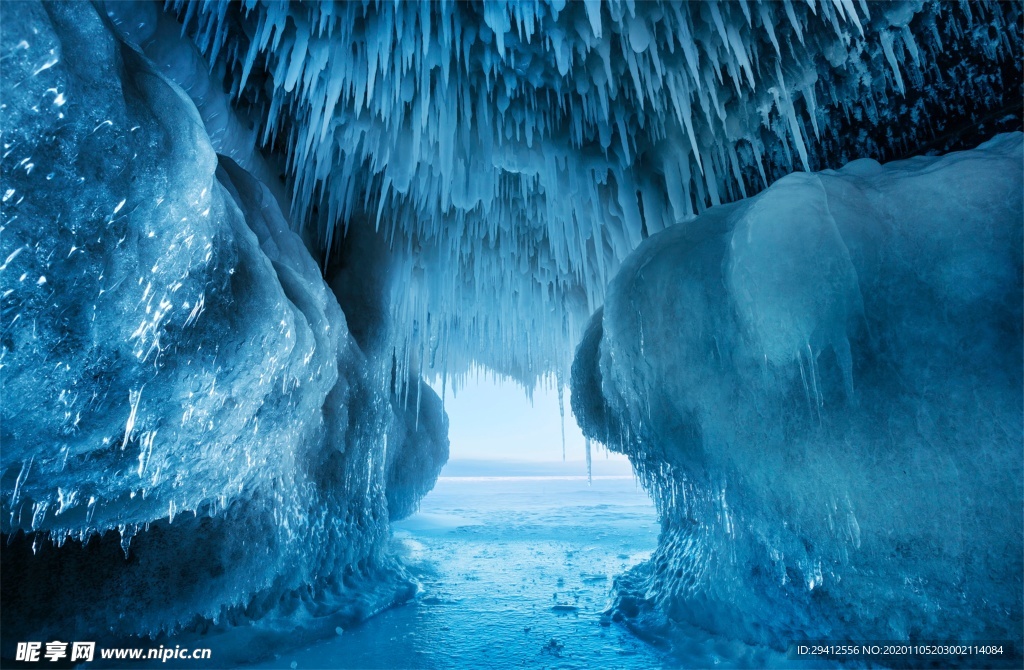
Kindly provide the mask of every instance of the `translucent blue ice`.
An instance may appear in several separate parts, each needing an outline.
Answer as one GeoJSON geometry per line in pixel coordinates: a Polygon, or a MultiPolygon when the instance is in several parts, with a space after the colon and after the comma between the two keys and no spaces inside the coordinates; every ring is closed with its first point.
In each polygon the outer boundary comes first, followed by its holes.
{"type": "Polygon", "coordinates": [[[22,583],[3,603],[21,614],[4,629],[35,634],[106,631],[143,633],[172,629],[201,617],[214,621],[258,616],[277,607],[337,610],[357,619],[391,602],[402,573],[382,553],[390,511],[402,517],[430,487],[447,455],[446,421],[438,397],[414,378],[412,396],[396,397],[390,355],[367,354],[351,335],[338,300],[268,189],[228,158],[217,158],[193,101],[132,48],[117,40],[91,5],[24,3],[4,10],[2,138],[3,235],[0,250],[3,311],[0,529],[14,542],[4,553],[5,584],[22,583]]]}
{"type": "Polygon", "coordinates": [[[880,165],[872,160],[855,161],[841,170],[787,176],[756,197],[709,210],[693,221],[651,237],[625,261],[577,353],[573,371],[574,410],[586,434],[628,454],[658,505],[665,525],[656,554],[619,584],[618,614],[650,634],[670,636],[677,625],[784,650],[790,640],[1020,639],[1022,612],[1022,368],[1022,134],[1001,135],[972,151],[880,165]]]}

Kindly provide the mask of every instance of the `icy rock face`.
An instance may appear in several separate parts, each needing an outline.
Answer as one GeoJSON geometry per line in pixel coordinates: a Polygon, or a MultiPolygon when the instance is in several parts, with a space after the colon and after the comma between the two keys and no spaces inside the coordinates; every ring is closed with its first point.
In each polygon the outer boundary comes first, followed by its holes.
{"type": "MultiPolygon", "coordinates": [[[[854,158],[903,156],[966,126],[1010,118],[1007,128],[1018,129],[1021,70],[1020,3],[1010,2],[867,2],[863,0],[793,0],[762,2],[388,2],[307,3],[252,0],[242,3],[174,1],[178,18],[223,79],[237,107],[259,122],[259,142],[282,153],[292,184],[296,222],[311,222],[328,258],[337,238],[355,224],[382,229],[397,250],[408,253],[406,292],[393,302],[396,322],[409,334],[418,326],[439,342],[438,372],[463,372],[472,359],[532,384],[544,372],[564,373],[587,316],[601,305],[608,279],[642,239],[715,205],[748,196],[791,171],[837,167],[854,158]]],[[[133,14],[117,2],[116,13],[133,14]]],[[[422,354],[416,341],[404,344],[422,354]]]]}
{"type": "MultiPolygon", "coordinates": [[[[410,462],[424,438],[410,437],[403,445],[406,418],[391,405],[391,361],[365,355],[347,329],[345,315],[300,238],[292,231],[268,189],[229,159],[219,161],[193,103],[135,50],[117,40],[90,4],[20,3],[4,8],[0,186],[3,200],[0,281],[3,296],[2,419],[0,423],[5,640],[97,632],[154,633],[203,619],[245,621],[275,609],[319,615],[335,610],[357,619],[391,602],[401,575],[380,549],[388,530],[386,448],[388,434],[410,462]]],[[[434,443],[442,441],[446,423],[438,402],[420,407],[434,443]]],[[[405,495],[406,505],[430,485],[418,480],[405,495]]]]}
{"type": "Polygon", "coordinates": [[[624,264],[578,350],[573,371],[573,406],[586,434],[628,454],[660,508],[664,526],[657,551],[648,563],[619,580],[618,614],[648,633],[671,636],[672,622],[779,648],[792,639],[1014,639],[1020,645],[1022,588],[1022,289],[1022,134],[1001,135],[974,150],[881,165],[871,160],[856,161],[840,170],[786,176],[757,197],[711,209],[693,221],[651,237],[624,264]]]}

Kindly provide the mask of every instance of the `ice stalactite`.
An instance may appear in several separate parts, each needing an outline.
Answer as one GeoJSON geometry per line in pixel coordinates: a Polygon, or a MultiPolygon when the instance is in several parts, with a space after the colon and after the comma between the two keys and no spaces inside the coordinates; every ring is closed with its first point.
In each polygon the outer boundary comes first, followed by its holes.
{"type": "Polygon", "coordinates": [[[585,454],[587,471],[588,483],[592,483],[592,464],[591,441],[589,438],[585,438],[585,454]]]}
{"type": "Polygon", "coordinates": [[[994,114],[990,126],[1020,105],[1021,45],[1019,3],[870,2],[566,2],[234,3],[172,2],[188,34],[213,63],[237,107],[258,122],[260,144],[286,161],[296,222],[308,222],[326,255],[353,225],[381,229],[395,250],[409,257],[403,291],[391,304],[409,336],[399,347],[417,350],[421,334],[439,338],[438,367],[463,375],[474,360],[530,385],[547,371],[567,372],[566,352],[579,340],[587,316],[602,303],[606,284],[621,261],[642,239],[716,205],[754,193],[785,173],[837,166],[858,157],[892,158],[994,114]]]}
{"type": "Polygon", "coordinates": [[[625,261],[577,351],[573,372],[573,410],[587,435],[629,455],[662,514],[663,531],[653,559],[619,580],[616,616],[644,634],[669,639],[680,625],[783,651],[792,639],[1005,639],[1021,645],[1022,551],[1022,356],[1024,135],[1001,135],[973,150],[890,163],[856,160],[840,170],[787,176],[756,197],[709,210],[690,223],[652,236],[625,261]]]}

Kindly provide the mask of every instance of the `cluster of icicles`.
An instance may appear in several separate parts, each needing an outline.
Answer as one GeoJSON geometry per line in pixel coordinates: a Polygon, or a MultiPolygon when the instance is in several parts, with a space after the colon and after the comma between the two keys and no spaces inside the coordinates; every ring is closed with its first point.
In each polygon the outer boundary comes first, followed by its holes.
{"type": "MultiPolygon", "coordinates": [[[[408,279],[393,306],[400,332],[425,332],[430,314],[430,335],[398,344],[426,359],[466,370],[471,360],[447,361],[457,351],[528,383],[549,370],[564,372],[587,315],[602,303],[604,288],[620,262],[646,236],[694,216],[705,208],[754,193],[782,174],[824,167],[816,147],[825,145],[835,118],[867,115],[872,123],[886,112],[872,101],[897,97],[938,77],[935,55],[976,28],[1007,20],[995,5],[959,6],[913,2],[874,4],[861,0],[682,2],[393,2],[307,3],[248,0],[241,4],[176,0],[170,3],[207,58],[225,65],[229,93],[260,122],[260,143],[285,149],[296,226],[312,222],[326,255],[349,225],[376,226],[406,260],[408,279]],[[440,359],[427,350],[440,345],[440,359]]],[[[1012,53],[1011,44],[995,39],[987,56],[995,61],[1012,53]]]]}

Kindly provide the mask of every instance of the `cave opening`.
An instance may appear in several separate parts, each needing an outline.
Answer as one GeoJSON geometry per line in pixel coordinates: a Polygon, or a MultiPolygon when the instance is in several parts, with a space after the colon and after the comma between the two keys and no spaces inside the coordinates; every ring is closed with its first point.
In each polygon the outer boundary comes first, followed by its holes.
{"type": "Polygon", "coordinates": [[[620,668],[649,668],[663,663],[663,653],[614,622],[611,595],[615,578],[647,560],[655,548],[660,527],[654,505],[634,475],[626,458],[595,445],[588,463],[587,442],[569,416],[563,432],[559,405],[569,408],[569,391],[566,387],[560,400],[553,377],[528,390],[476,369],[454,393],[449,388],[443,400],[449,423],[450,455],[436,482],[411,515],[392,524],[392,547],[419,584],[419,596],[315,645],[282,653],[279,659],[256,667],[285,667],[294,661],[298,667],[402,667],[413,659],[428,659],[441,665],[531,666],[557,664],[583,667],[606,662],[620,668]]]}
{"type": "Polygon", "coordinates": [[[904,666],[1020,665],[1024,619],[1024,119],[1021,0],[868,2],[864,0],[332,2],[156,0],[69,2],[0,2],[0,662],[91,662],[74,654],[138,650],[153,664],[447,666],[455,665],[774,666],[801,661],[803,643],[868,650],[876,640],[914,646],[895,661],[862,650],[853,661],[904,666]],[[179,657],[184,646],[207,648],[213,658],[179,657]],[[970,654],[928,652],[970,641],[970,654]]]}

